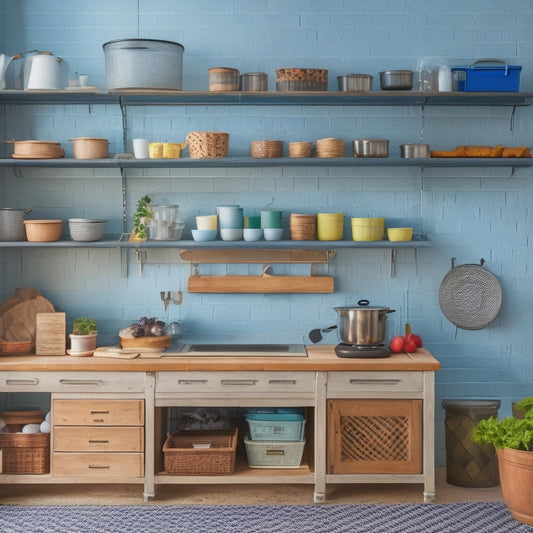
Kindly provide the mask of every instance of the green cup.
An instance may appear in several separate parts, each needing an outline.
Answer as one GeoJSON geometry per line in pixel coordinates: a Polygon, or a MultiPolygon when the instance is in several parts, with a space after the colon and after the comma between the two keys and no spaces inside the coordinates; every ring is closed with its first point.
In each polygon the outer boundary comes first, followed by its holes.
{"type": "Polygon", "coordinates": [[[282,228],[282,211],[276,210],[261,210],[261,228],[282,228]]]}

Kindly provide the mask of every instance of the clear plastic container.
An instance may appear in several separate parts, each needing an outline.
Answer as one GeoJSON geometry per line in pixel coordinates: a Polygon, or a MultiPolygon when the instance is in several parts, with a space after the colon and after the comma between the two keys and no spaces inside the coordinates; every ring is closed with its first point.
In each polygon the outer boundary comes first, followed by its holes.
{"type": "Polygon", "coordinates": [[[148,225],[148,231],[150,240],[180,240],[184,227],[184,223],[179,220],[179,205],[152,205],[153,216],[152,219],[148,225]]]}

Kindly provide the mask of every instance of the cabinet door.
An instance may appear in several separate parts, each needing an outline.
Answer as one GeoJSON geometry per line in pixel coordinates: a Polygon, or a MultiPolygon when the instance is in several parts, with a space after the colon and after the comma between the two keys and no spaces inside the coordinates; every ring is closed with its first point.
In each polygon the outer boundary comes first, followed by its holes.
{"type": "Polygon", "coordinates": [[[339,399],[328,400],[327,413],[327,474],[394,474],[403,473],[416,474],[422,472],[422,400],[408,400],[339,399]]]}

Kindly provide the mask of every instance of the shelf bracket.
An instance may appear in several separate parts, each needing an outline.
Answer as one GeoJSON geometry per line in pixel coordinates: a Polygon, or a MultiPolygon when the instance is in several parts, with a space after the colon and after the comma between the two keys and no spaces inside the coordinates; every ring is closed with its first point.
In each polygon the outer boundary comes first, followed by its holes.
{"type": "Polygon", "coordinates": [[[126,248],[121,248],[120,252],[121,256],[121,275],[124,279],[128,277],[128,249],[126,248]]]}
{"type": "Polygon", "coordinates": [[[517,104],[513,105],[510,118],[510,131],[514,131],[514,122],[517,105],[515,105],[517,104]]]}
{"type": "Polygon", "coordinates": [[[119,104],[121,112],[122,120],[123,143],[123,153],[127,152],[127,107],[124,103],[123,97],[121,95],[119,98],[119,104]]]}
{"type": "Polygon", "coordinates": [[[391,277],[394,278],[396,277],[396,261],[397,249],[393,248],[392,250],[391,248],[391,277]]]}
{"type": "Polygon", "coordinates": [[[139,263],[139,276],[142,277],[143,275],[143,263],[146,258],[146,251],[141,250],[137,248],[135,251],[136,258],[138,263],[139,263]]]}

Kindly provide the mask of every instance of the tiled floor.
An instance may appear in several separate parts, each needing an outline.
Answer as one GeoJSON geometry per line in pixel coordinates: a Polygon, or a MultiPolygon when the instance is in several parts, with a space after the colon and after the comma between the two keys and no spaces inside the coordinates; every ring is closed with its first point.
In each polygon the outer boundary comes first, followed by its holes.
{"type": "MultiPolygon", "coordinates": [[[[157,487],[157,497],[150,504],[206,504],[210,505],[225,504],[241,505],[254,504],[313,504],[313,487],[309,485],[161,485],[157,487]]],[[[103,504],[130,505],[143,503],[143,485],[71,485],[0,485],[0,502],[5,504],[66,505],[82,504],[93,505],[103,504]]],[[[422,485],[347,485],[327,485],[326,504],[365,503],[423,503],[422,485]]],[[[488,488],[465,488],[446,483],[445,468],[437,468],[436,475],[437,482],[435,503],[445,503],[465,501],[503,501],[500,486],[488,488]]]]}

